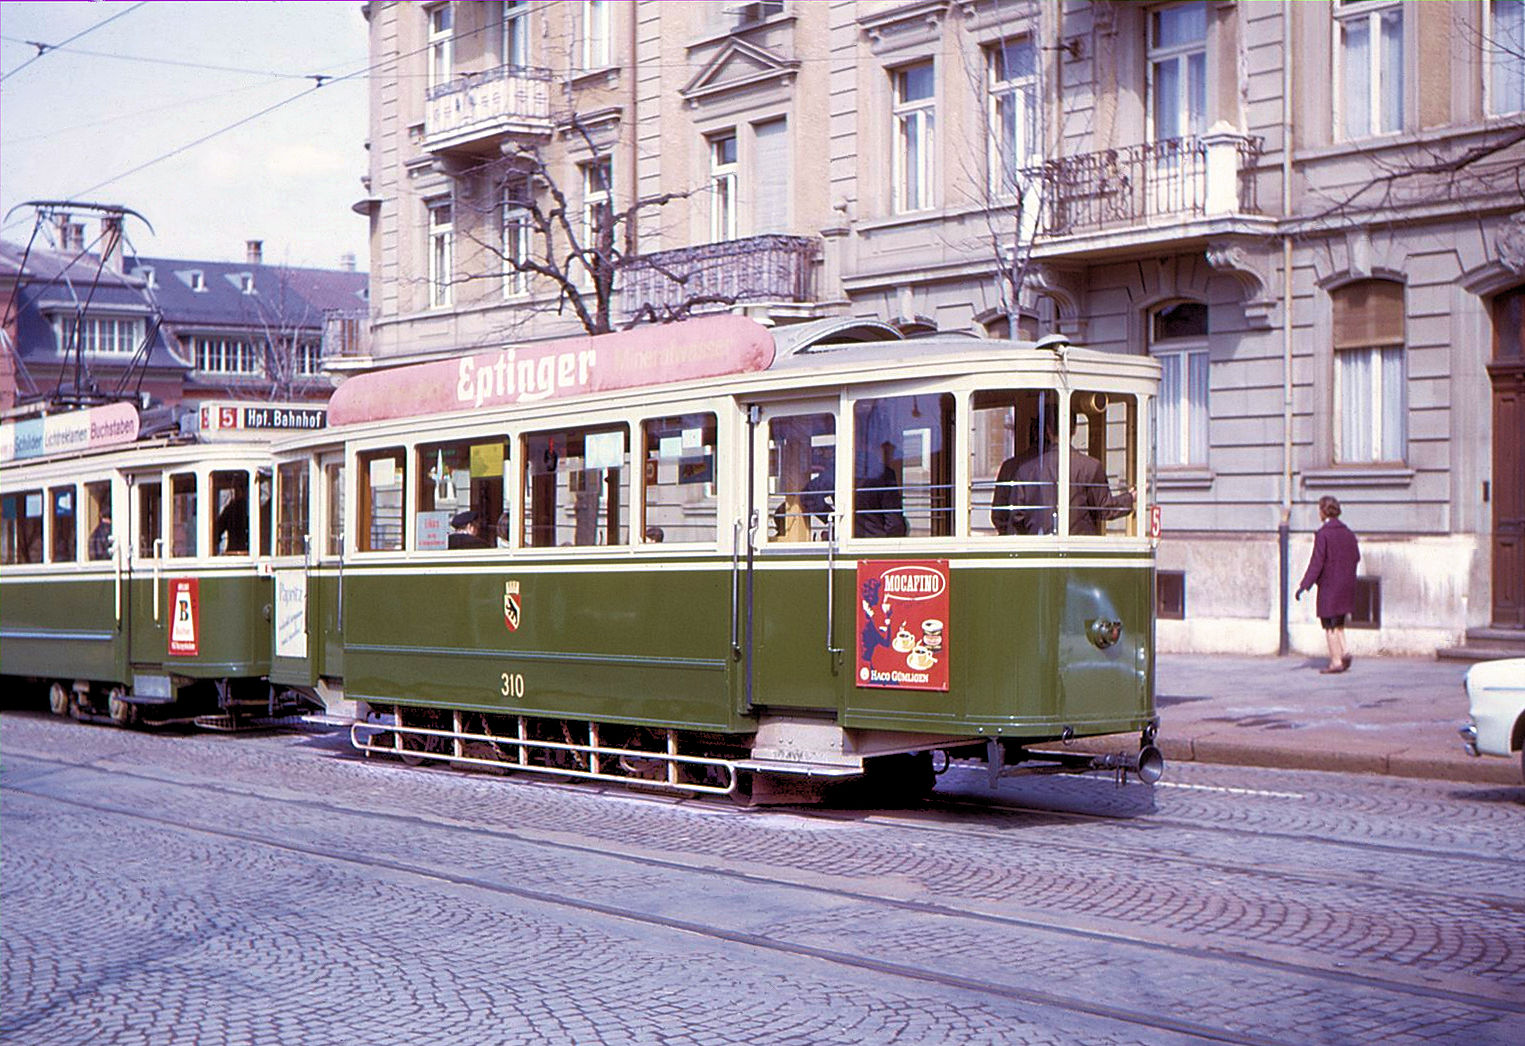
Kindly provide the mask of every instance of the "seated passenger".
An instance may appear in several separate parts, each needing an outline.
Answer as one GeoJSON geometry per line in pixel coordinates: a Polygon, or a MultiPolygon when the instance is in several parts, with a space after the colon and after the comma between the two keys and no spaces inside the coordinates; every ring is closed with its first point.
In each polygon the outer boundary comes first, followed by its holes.
{"type": "Polygon", "coordinates": [[[247,498],[241,494],[237,494],[223,509],[217,516],[213,543],[215,554],[246,554],[249,550],[249,511],[247,498]]]}
{"type": "Polygon", "coordinates": [[[102,508],[98,524],[91,533],[89,540],[89,559],[94,560],[110,559],[113,539],[112,517],[109,508],[102,508]]]}
{"type": "Polygon", "coordinates": [[[470,549],[490,547],[489,541],[481,535],[481,517],[475,510],[468,509],[457,513],[451,520],[452,532],[448,537],[446,546],[450,549],[470,549]]]}
{"type": "Polygon", "coordinates": [[[903,537],[909,533],[908,523],[903,513],[903,497],[900,477],[893,465],[895,446],[890,440],[881,443],[882,469],[873,476],[857,476],[854,527],[854,535],[858,537],[903,537]]]}

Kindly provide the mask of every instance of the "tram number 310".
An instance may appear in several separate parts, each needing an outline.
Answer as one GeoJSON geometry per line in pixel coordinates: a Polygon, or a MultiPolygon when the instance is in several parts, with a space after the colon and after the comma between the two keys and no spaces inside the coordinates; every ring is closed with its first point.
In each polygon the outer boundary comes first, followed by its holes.
{"type": "Polygon", "coordinates": [[[523,698],[525,694],[525,682],[522,673],[505,673],[500,674],[500,693],[507,698],[523,698]]]}

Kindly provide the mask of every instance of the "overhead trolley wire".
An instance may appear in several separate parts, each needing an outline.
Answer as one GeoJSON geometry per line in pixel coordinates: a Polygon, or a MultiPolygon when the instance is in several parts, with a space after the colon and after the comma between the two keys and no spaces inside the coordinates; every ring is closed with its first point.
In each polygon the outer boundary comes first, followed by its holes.
{"type": "Polygon", "coordinates": [[[50,52],[73,42],[146,5],[147,0],[141,0],[125,10],[118,12],[95,24],[77,33],[56,45],[35,41],[24,41],[37,49],[37,54],[28,59],[9,71],[0,75],[0,82],[4,81],[50,52]]]}

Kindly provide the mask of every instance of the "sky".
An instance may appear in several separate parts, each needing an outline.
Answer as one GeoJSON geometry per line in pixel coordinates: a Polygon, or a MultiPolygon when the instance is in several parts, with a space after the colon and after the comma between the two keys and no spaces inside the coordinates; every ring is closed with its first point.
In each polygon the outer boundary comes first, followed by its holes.
{"type": "MultiPolygon", "coordinates": [[[[72,199],[125,206],[140,213],[153,227],[128,219],[128,250],[145,256],[235,262],[245,260],[245,240],[262,239],[265,263],[336,268],[347,251],[368,268],[367,220],[350,209],[365,193],[368,86],[367,27],[358,2],[89,2],[39,3],[0,1],[0,239],[23,245],[32,234],[32,208],[2,217],[24,201],[72,199]],[[30,41],[56,46],[40,56],[30,41]],[[330,77],[320,88],[310,76],[330,77]]],[[[97,237],[99,225],[87,218],[86,243],[97,237]]]]}

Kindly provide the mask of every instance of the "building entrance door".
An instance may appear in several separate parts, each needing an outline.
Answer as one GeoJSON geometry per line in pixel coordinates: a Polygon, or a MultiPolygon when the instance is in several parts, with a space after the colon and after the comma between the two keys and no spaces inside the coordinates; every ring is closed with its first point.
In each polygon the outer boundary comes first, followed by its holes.
{"type": "Polygon", "coordinates": [[[1525,286],[1498,296],[1494,302],[1494,360],[1488,367],[1492,388],[1492,471],[1494,494],[1492,501],[1492,625],[1497,628],[1525,629],[1525,286]]]}

